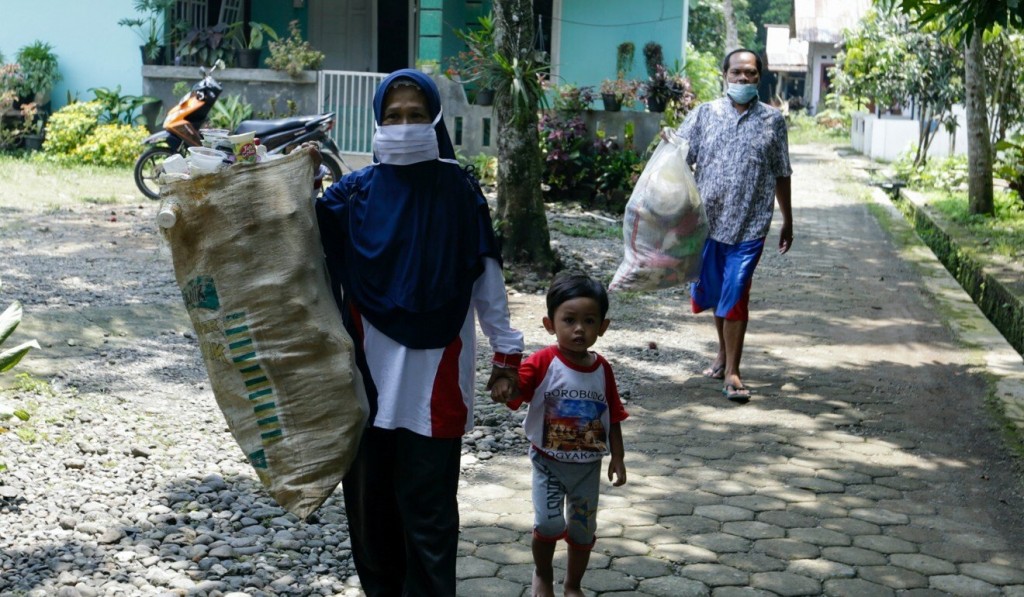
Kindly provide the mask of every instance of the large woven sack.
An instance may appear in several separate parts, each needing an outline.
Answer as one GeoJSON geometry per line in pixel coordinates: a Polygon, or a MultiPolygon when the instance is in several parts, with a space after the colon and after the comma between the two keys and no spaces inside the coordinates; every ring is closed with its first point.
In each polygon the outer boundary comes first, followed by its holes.
{"type": "Polygon", "coordinates": [[[693,176],[685,159],[688,151],[687,142],[676,135],[670,135],[670,140],[661,140],[641,174],[626,206],[623,223],[624,249],[623,259],[609,286],[610,290],[627,291],[648,291],[678,286],[697,279],[701,268],[703,246],[708,234],[707,217],[693,176]]]}
{"type": "Polygon", "coordinates": [[[164,234],[170,246],[176,278],[196,333],[214,394],[232,434],[270,494],[283,508],[304,519],[331,495],[354,458],[368,411],[363,385],[354,362],[352,341],[345,331],[328,283],[311,195],[313,176],[312,160],[307,152],[296,152],[285,158],[260,164],[236,165],[221,172],[163,186],[161,211],[164,234]]]}

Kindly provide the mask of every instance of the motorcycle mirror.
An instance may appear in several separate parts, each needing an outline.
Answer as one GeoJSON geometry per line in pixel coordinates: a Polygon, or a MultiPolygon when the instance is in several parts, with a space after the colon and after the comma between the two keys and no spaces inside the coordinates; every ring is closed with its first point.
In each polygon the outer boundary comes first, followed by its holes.
{"type": "Polygon", "coordinates": [[[211,71],[218,69],[223,70],[227,67],[226,66],[223,60],[219,58],[215,61],[215,62],[211,71]]]}

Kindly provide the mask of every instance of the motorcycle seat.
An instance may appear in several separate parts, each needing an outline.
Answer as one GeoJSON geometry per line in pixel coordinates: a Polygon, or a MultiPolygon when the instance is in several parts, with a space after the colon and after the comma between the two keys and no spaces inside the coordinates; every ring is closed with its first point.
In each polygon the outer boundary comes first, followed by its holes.
{"type": "Polygon", "coordinates": [[[325,115],[309,115],[286,118],[267,120],[245,120],[240,123],[234,134],[242,134],[250,132],[255,132],[256,136],[261,137],[278,133],[287,130],[301,129],[310,123],[322,119],[325,115]]]}

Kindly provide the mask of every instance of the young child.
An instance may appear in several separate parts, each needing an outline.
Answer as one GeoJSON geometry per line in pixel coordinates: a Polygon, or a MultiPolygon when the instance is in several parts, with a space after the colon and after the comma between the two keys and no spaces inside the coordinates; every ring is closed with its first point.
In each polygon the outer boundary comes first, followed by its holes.
{"type": "Polygon", "coordinates": [[[567,570],[563,585],[565,596],[582,596],[581,584],[595,540],[596,518],[602,457],[610,451],[611,457],[607,474],[615,487],[627,483],[620,423],[628,416],[622,405],[610,365],[602,356],[588,350],[608,328],[608,295],[602,284],[582,274],[569,274],[556,277],[547,294],[547,316],[542,320],[545,329],[556,337],[556,344],[533,354],[519,368],[519,395],[507,404],[515,410],[524,402],[530,403],[524,427],[531,446],[529,455],[533,465],[533,498],[535,517],[532,549],[535,566],[532,590],[534,596],[554,596],[552,560],[557,541],[564,537],[568,545],[567,570]]]}

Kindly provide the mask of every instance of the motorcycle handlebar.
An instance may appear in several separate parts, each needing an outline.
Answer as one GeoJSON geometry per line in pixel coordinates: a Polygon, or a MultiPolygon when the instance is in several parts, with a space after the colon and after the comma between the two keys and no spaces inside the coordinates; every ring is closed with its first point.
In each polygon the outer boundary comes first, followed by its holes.
{"type": "Polygon", "coordinates": [[[218,58],[209,69],[205,68],[204,66],[200,66],[199,69],[201,76],[204,78],[213,74],[213,72],[219,69],[224,70],[226,66],[223,60],[218,58]]]}

